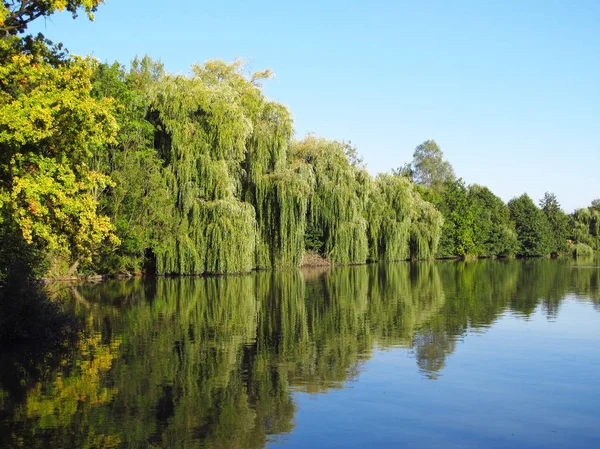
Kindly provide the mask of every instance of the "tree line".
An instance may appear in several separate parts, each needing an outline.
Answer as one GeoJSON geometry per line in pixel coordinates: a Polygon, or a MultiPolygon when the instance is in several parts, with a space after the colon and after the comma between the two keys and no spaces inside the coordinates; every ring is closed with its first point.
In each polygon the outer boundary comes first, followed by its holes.
{"type": "Polygon", "coordinates": [[[527,193],[512,199],[506,204],[486,187],[476,184],[468,185],[461,179],[457,179],[449,162],[444,159],[442,151],[434,141],[428,140],[416,148],[412,162],[394,171],[396,175],[406,177],[416,184],[417,191],[440,211],[445,218],[436,257],[532,257],[570,255],[579,256],[590,256],[600,250],[598,220],[600,216],[600,200],[594,200],[588,208],[578,209],[569,215],[563,211],[555,195],[547,191],[537,206],[527,193]]]}
{"type": "Polygon", "coordinates": [[[553,194],[545,194],[538,207],[526,194],[506,204],[485,187],[458,180],[435,142],[427,141],[417,147],[412,163],[386,174],[370,175],[351,144],[310,136],[296,141],[289,109],[266,98],[260,84],[272,76],[271,71],[248,73],[242,62],[211,61],[193,66],[189,75],[173,75],[148,57],[134,60],[130,67],[75,56],[41,36],[24,35],[31,20],[65,9],[76,15],[82,10],[91,17],[101,0],[3,1],[0,10],[0,250],[0,281],[4,286],[16,278],[58,276],[95,273],[220,274],[300,265],[306,251],[315,252],[338,264],[444,257],[540,256],[573,253],[581,256],[600,249],[600,200],[567,216],[553,194]]]}

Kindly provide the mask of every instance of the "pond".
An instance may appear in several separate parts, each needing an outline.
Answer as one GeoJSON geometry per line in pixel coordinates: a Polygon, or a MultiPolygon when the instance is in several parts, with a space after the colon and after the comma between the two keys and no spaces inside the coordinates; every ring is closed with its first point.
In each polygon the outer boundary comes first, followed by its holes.
{"type": "Polygon", "coordinates": [[[0,447],[53,448],[398,448],[600,448],[600,268],[593,262],[541,259],[537,260],[406,262],[303,271],[257,272],[246,276],[142,279],[86,284],[60,290],[63,308],[78,319],[77,337],[37,352],[34,348],[3,349],[0,361],[0,447]]]}

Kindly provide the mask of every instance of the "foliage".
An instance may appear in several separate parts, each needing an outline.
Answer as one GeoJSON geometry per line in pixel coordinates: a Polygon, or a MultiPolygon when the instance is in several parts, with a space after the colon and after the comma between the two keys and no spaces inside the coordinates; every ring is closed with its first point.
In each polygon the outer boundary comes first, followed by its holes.
{"type": "Polygon", "coordinates": [[[40,51],[35,54],[20,53],[12,40],[0,40],[0,47],[5,53],[3,63],[0,67],[0,145],[2,152],[0,159],[3,170],[7,167],[10,160],[16,153],[35,153],[48,157],[63,158],[72,163],[80,162],[90,155],[96,146],[115,141],[116,124],[112,114],[113,103],[110,99],[96,100],[89,95],[92,89],[91,78],[96,63],[90,59],[73,58],[67,63],[52,65],[40,51]]]}
{"type": "Polygon", "coordinates": [[[372,247],[371,252],[373,260],[391,261],[395,260],[431,258],[435,254],[441,233],[443,219],[440,213],[430,204],[423,200],[412,184],[403,176],[379,174],[375,181],[376,192],[369,205],[368,219],[369,223],[369,235],[372,247]]]}
{"type": "Polygon", "coordinates": [[[162,71],[161,67],[146,59],[134,62],[129,72],[118,64],[99,64],[93,76],[93,96],[97,98],[112,98],[116,101],[115,117],[119,126],[116,142],[98,148],[88,160],[89,165],[112,179],[111,187],[101,191],[99,200],[103,213],[111,217],[121,244],[117,250],[105,250],[95,265],[95,271],[114,273],[125,272],[140,272],[145,266],[147,251],[154,251],[159,247],[164,235],[173,233],[173,198],[169,195],[163,171],[163,163],[154,147],[155,126],[148,120],[149,100],[147,93],[154,79],[162,71]]]}
{"type": "Polygon", "coordinates": [[[510,213],[509,209],[500,198],[495,195],[486,187],[474,184],[469,186],[469,190],[468,195],[474,218],[474,242],[477,256],[485,256],[487,257],[498,256],[506,257],[515,255],[518,250],[518,244],[517,235],[514,229],[514,225],[510,221],[510,213]]]}
{"type": "Polygon", "coordinates": [[[552,193],[546,192],[544,196],[540,201],[540,207],[544,213],[550,226],[549,247],[550,254],[557,255],[564,253],[568,250],[569,218],[562,210],[556,196],[552,193]]]}
{"type": "Polygon", "coordinates": [[[78,166],[76,173],[65,164],[58,163],[55,159],[32,155],[24,156],[17,154],[11,164],[12,183],[10,191],[3,193],[0,199],[3,205],[14,217],[21,230],[24,240],[29,244],[34,242],[46,248],[51,253],[70,251],[71,260],[89,259],[100,244],[108,240],[113,244],[119,244],[118,238],[112,234],[112,226],[108,218],[97,214],[97,204],[94,197],[94,191],[104,188],[110,181],[105,176],[89,171],[85,165],[78,166]]]}
{"type": "Polygon", "coordinates": [[[0,40],[4,63],[0,69],[0,207],[20,229],[26,242],[44,246],[51,253],[67,254],[72,262],[90,258],[107,238],[114,244],[118,243],[108,218],[98,213],[97,193],[112,182],[108,178],[88,168],[84,161],[98,145],[112,141],[116,126],[112,113],[112,100],[97,101],[91,97],[91,76],[94,65],[92,60],[74,59],[54,65],[47,54],[54,54],[51,49],[46,53],[40,50],[46,43],[37,41],[37,51],[28,53],[20,52],[16,39],[0,40]]]}
{"type": "Polygon", "coordinates": [[[588,258],[593,256],[594,254],[594,250],[589,246],[584,243],[577,243],[575,244],[571,244],[570,248],[574,257],[577,258],[588,258]]]}
{"type": "Polygon", "coordinates": [[[478,251],[475,240],[476,236],[475,222],[476,218],[472,201],[470,201],[468,189],[462,180],[446,181],[441,192],[440,202],[438,206],[445,220],[438,254],[442,257],[477,255],[478,251]]]}
{"type": "Polygon", "coordinates": [[[83,9],[86,13],[89,19],[93,21],[93,15],[100,3],[104,3],[104,0],[3,0],[0,6],[0,35],[6,36],[24,32],[30,22],[40,17],[46,17],[56,12],[65,10],[71,13],[73,18],[77,17],[79,9],[83,9]]]}
{"type": "Polygon", "coordinates": [[[572,240],[578,243],[582,243],[590,247],[595,251],[600,251],[600,209],[598,200],[593,200],[591,207],[578,209],[570,216],[570,232],[572,240]]]}
{"type": "Polygon", "coordinates": [[[168,163],[164,170],[168,186],[175,200],[177,229],[157,250],[158,271],[162,273],[177,273],[188,274],[238,272],[248,271],[256,266],[269,267],[273,265],[298,265],[303,251],[304,219],[308,189],[301,164],[285,165],[286,150],[291,130],[291,120],[286,108],[266,100],[255,83],[267,74],[259,73],[246,78],[242,62],[227,64],[221,61],[210,61],[203,65],[194,65],[192,77],[165,75],[151,89],[152,108],[156,111],[156,124],[161,135],[159,156],[168,163]]]}
{"type": "Polygon", "coordinates": [[[310,176],[314,178],[314,192],[309,199],[307,220],[313,228],[319,229],[322,234],[322,245],[325,255],[335,263],[345,264],[364,263],[367,259],[369,251],[367,237],[367,221],[364,216],[364,209],[359,197],[361,169],[351,163],[347,157],[344,145],[338,142],[321,139],[310,136],[301,141],[296,142],[291,150],[291,158],[296,164],[305,163],[310,167],[310,176]]]}
{"type": "Polygon", "coordinates": [[[511,199],[508,204],[510,212],[511,220],[515,223],[515,227],[520,246],[518,254],[525,257],[538,256],[544,256],[550,254],[551,236],[551,229],[545,214],[536,206],[528,195],[524,194],[521,197],[511,199]]]}
{"type": "Polygon", "coordinates": [[[40,35],[20,37],[32,20],[65,10],[75,15],[82,10],[91,18],[102,0],[32,1],[4,0],[0,9],[0,221],[2,237],[18,246],[29,245],[18,263],[0,266],[1,280],[18,267],[27,267],[39,276],[51,261],[54,273],[74,272],[80,262],[80,271],[107,273],[154,271],[160,274],[221,274],[300,265],[305,250],[314,251],[338,264],[430,258],[560,254],[567,250],[567,238],[600,250],[600,201],[572,215],[569,232],[567,219],[553,194],[547,194],[540,204],[543,212],[520,199],[507,206],[487,188],[456,181],[453,169],[434,140],[427,140],[415,148],[412,162],[388,175],[370,176],[353,144],[312,137],[293,142],[292,116],[285,106],[266,99],[260,83],[273,75],[270,70],[248,74],[242,60],[229,64],[216,60],[192,66],[191,75],[172,75],[148,58],[136,59],[130,69],[72,56],[40,35]],[[40,263],[32,267],[32,253],[40,263]]]}
{"type": "Polygon", "coordinates": [[[436,190],[440,190],[445,182],[454,181],[455,177],[453,169],[449,162],[443,159],[443,153],[435,141],[431,140],[427,140],[415,148],[413,155],[413,160],[411,164],[400,169],[399,173],[405,176],[411,176],[414,182],[419,185],[436,190]]]}

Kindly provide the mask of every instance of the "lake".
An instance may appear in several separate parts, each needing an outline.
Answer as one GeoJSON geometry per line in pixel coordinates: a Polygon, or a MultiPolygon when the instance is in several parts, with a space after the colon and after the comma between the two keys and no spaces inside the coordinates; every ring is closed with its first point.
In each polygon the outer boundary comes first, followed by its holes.
{"type": "Polygon", "coordinates": [[[64,310],[76,319],[76,334],[42,348],[3,348],[0,360],[0,447],[38,448],[399,448],[600,448],[600,270],[594,261],[540,260],[505,260],[408,262],[298,271],[262,272],[230,277],[135,279],[56,288],[64,310]]]}

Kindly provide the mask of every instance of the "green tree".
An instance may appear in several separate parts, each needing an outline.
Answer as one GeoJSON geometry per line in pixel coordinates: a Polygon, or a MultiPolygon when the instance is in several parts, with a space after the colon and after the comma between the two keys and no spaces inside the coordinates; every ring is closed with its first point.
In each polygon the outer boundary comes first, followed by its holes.
{"type": "Polygon", "coordinates": [[[551,230],[547,219],[543,212],[536,206],[527,194],[522,195],[509,201],[508,205],[510,212],[511,220],[515,223],[515,227],[520,247],[518,254],[525,257],[538,256],[544,256],[550,253],[550,246],[551,230]]]}
{"type": "Polygon", "coordinates": [[[416,259],[431,258],[436,252],[442,229],[443,217],[430,203],[426,202],[416,190],[411,182],[403,176],[396,175],[380,174],[375,178],[376,195],[371,200],[368,211],[369,234],[372,247],[371,252],[375,260],[401,260],[409,258],[416,259]]]}
{"type": "Polygon", "coordinates": [[[446,181],[441,192],[438,207],[444,217],[444,225],[438,251],[439,257],[447,257],[477,255],[477,251],[475,239],[475,211],[468,195],[467,185],[460,179],[455,181],[446,181]]]}
{"type": "Polygon", "coordinates": [[[92,59],[68,58],[60,52],[60,48],[50,48],[44,39],[21,40],[18,36],[0,40],[0,155],[0,209],[2,218],[10,228],[13,223],[20,227],[24,239],[27,243],[45,247],[47,254],[64,257],[73,271],[81,260],[89,259],[108,238],[113,244],[118,243],[109,220],[99,212],[97,200],[99,191],[111,184],[110,179],[90,169],[85,162],[97,146],[113,141],[117,126],[113,116],[113,103],[111,99],[95,100],[90,94],[92,89],[91,78],[96,63],[92,59]]]}
{"type": "Polygon", "coordinates": [[[557,255],[564,253],[568,250],[569,218],[563,211],[556,197],[553,193],[546,192],[544,196],[540,201],[540,207],[545,215],[550,226],[549,247],[550,254],[557,255]]]}
{"type": "Polygon", "coordinates": [[[145,58],[134,62],[131,69],[127,71],[117,63],[99,65],[93,75],[93,96],[98,99],[113,98],[116,103],[115,116],[119,126],[116,142],[97,148],[88,160],[89,165],[97,171],[109,176],[112,181],[110,188],[102,190],[99,199],[103,213],[110,217],[115,227],[115,232],[122,244],[116,249],[106,247],[92,270],[112,273],[139,272],[144,268],[154,268],[146,256],[148,252],[156,252],[165,234],[173,234],[174,201],[169,193],[163,170],[164,161],[160,158],[154,147],[155,127],[150,121],[150,100],[147,93],[155,79],[161,77],[162,67],[145,58]]]}
{"type": "Polygon", "coordinates": [[[325,255],[336,263],[365,263],[369,254],[367,234],[367,220],[365,219],[364,206],[360,199],[361,184],[359,180],[362,169],[350,161],[346,152],[347,148],[343,143],[321,139],[310,136],[299,142],[294,142],[290,155],[293,162],[307,164],[311,178],[314,179],[314,189],[309,201],[307,212],[307,222],[311,229],[316,229],[322,236],[322,245],[325,255]]]}
{"type": "Polygon", "coordinates": [[[268,71],[248,76],[241,61],[228,64],[222,61],[210,61],[205,64],[193,66],[191,76],[164,75],[150,88],[152,119],[157,128],[155,139],[159,157],[165,161],[164,172],[169,190],[175,201],[176,232],[166,236],[157,252],[158,272],[188,274],[245,272],[255,267],[266,268],[276,265],[299,265],[304,247],[304,230],[310,173],[302,161],[287,162],[287,151],[291,133],[291,117],[285,107],[267,100],[258,85],[258,80],[270,75],[268,71]]]}
{"type": "Polygon", "coordinates": [[[476,250],[476,255],[489,257],[500,256],[511,256],[516,254],[519,248],[516,233],[514,229],[514,225],[510,222],[510,213],[509,209],[504,202],[487,188],[476,184],[469,186],[468,193],[469,201],[474,212],[474,239],[476,250]]]}
{"type": "Polygon", "coordinates": [[[598,200],[594,200],[590,207],[577,209],[570,217],[570,232],[571,238],[575,243],[589,246],[592,250],[596,251],[600,250],[600,203],[598,200]]]}
{"type": "Polygon", "coordinates": [[[419,185],[436,190],[440,190],[446,181],[454,181],[455,177],[454,170],[448,161],[444,160],[442,151],[436,142],[432,140],[428,140],[417,146],[413,154],[413,160],[410,168],[406,167],[401,170],[403,174],[411,174],[414,182],[419,185]]]}

